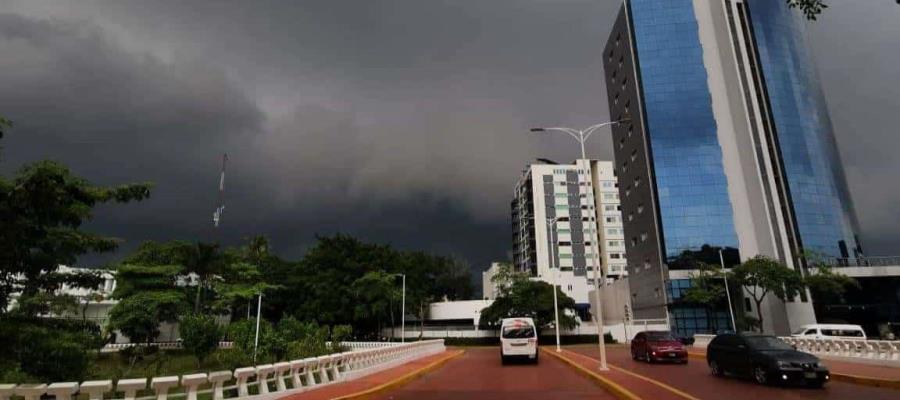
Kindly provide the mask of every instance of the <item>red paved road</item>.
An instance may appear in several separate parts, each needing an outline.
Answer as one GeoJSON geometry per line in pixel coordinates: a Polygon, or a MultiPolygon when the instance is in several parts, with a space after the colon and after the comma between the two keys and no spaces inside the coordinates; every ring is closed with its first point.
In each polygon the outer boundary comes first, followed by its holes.
{"type": "MultiPolygon", "coordinates": [[[[760,386],[751,381],[734,377],[718,378],[711,375],[704,360],[691,358],[688,365],[649,364],[632,360],[628,351],[624,346],[609,346],[607,352],[609,363],[667,384],[702,399],[752,400],[785,399],[854,399],[859,400],[900,399],[900,390],[877,388],[839,382],[829,382],[824,389],[787,388],[760,386]]],[[[572,346],[566,348],[598,359],[599,351],[594,346],[572,346]]]]}
{"type": "Polygon", "coordinates": [[[582,399],[613,399],[613,397],[591,381],[576,372],[570,367],[551,357],[541,356],[539,365],[519,364],[501,366],[498,348],[467,348],[465,354],[450,361],[441,368],[403,386],[394,391],[378,396],[379,399],[452,399],[456,400],[499,399],[534,400],[559,399],[573,400],[582,399]]]}

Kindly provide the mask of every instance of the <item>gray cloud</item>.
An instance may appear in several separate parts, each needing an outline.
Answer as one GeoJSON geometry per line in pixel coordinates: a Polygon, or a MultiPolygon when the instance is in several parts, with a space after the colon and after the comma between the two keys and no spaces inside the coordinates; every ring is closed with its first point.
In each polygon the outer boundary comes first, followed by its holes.
{"type": "MultiPolygon", "coordinates": [[[[16,130],[3,140],[2,170],[7,171],[24,162],[44,158],[58,158],[94,181],[106,183],[151,180],[158,184],[152,199],[142,204],[104,208],[90,227],[125,238],[130,246],[143,239],[204,238],[233,243],[250,234],[268,234],[283,254],[297,256],[320,234],[342,231],[407,248],[421,248],[460,255],[479,266],[506,256],[509,245],[508,200],[521,168],[536,156],[569,161],[578,149],[568,137],[531,137],[526,129],[537,124],[587,125],[608,119],[600,51],[620,3],[616,1],[306,1],[302,2],[182,1],[89,1],[0,1],[0,89],[0,112],[17,121],[16,130]],[[225,224],[215,233],[210,226],[221,152],[229,152],[225,224]]],[[[884,184],[899,168],[891,152],[898,140],[888,127],[896,126],[899,84],[892,81],[890,54],[896,57],[896,8],[870,2],[865,7],[834,4],[811,32],[869,250],[888,254],[897,247],[900,222],[890,206],[900,201],[900,192],[884,184]]],[[[592,155],[611,159],[609,140],[599,135],[589,148],[592,155]]]]}

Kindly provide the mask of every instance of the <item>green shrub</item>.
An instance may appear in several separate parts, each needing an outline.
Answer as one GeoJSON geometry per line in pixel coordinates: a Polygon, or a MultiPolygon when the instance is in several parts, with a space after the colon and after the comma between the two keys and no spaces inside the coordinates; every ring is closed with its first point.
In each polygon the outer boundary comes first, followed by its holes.
{"type": "Polygon", "coordinates": [[[179,331],[183,348],[195,356],[198,361],[198,366],[212,353],[215,351],[222,336],[222,330],[211,315],[192,314],[181,318],[179,325],[179,331]]]}

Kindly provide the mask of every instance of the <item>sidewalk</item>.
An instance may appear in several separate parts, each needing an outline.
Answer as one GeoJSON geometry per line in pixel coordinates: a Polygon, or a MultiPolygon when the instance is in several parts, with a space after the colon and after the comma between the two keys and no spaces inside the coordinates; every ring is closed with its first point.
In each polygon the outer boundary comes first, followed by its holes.
{"type": "Polygon", "coordinates": [[[451,358],[462,352],[458,350],[448,350],[443,352],[415,360],[387,370],[382,371],[357,379],[329,385],[303,392],[284,396],[279,399],[292,400],[323,400],[341,398],[377,388],[390,383],[410,378],[410,375],[416,375],[418,371],[427,369],[434,364],[438,364],[443,360],[451,358]]]}

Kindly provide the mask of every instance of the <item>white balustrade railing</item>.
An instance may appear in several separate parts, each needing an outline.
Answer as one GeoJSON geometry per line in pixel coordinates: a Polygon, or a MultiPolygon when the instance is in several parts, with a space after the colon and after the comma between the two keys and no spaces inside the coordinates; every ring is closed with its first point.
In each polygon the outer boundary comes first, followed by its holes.
{"type": "Polygon", "coordinates": [[[187,400],[196,400],[199,393],[212,393],[212,400],[238,399],[269,400],[339,382],[355,379],[420,358],[445,351],[444,339],[403,343],[357,342],[342,342],[351,351],[323,356],[221,371],[172,376],[132,379],[120,379],[114,384],[112,380],[105,380],[43,384],[0,384],[0,400],[9,400],[13,397],[25,400],[38,400],[52,396],[57,400],[70,400],[80,393],[90,400],[108,399],[121,392],[124,400],[166,400],[170,397],[183,397],[187,400]],[[155,396],[136,398],[137,392],[148,389],[148,381],[155,396]],[[227,396],[235,391],[237,396],[227,396]],[[172,393],[178,387],[183,390],[172,393]],[[210,388],[201,391],[201,386],[210,388]],[[225,383],[234,383],[228,387],[225,383]]]}
{"type": "Polygon", "coordinates": [[[879,360],[900,362],[900,341],[869,340],[859,339],[846,339],[830,338],[826,339],[816,338],[788,337],[779,337],[784,341],[794,346],[799,350],[811,353],[822,355],[839,357],[858,358],[872,360],[879,360]]]}
{"type": "MultiPolygon", "coordinates": [[[[149,346],[145,343],[112,343],[104,346],[101,350],[101,352],[115,352],[132,347],[142,347],[149,346]]],[[[151,346],[157,347],[161,350],[167,350],[182,349],[182,343],[178,341],[174,341],[172,342],[155,342],[148,345],[151,346]]],[[[221,349],[229,349],[233,347],[233,342],[227,341],[221,341],[217,347],[221,349]]]]}

